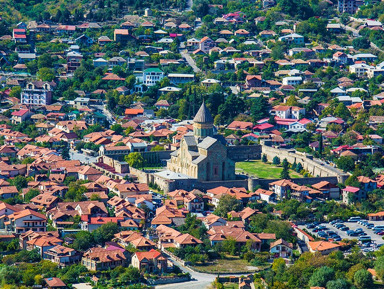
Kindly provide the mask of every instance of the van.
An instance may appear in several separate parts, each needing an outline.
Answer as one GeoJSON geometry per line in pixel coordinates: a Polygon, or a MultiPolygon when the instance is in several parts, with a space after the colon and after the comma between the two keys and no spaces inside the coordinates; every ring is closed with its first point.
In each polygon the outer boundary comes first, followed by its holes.
{"type": "Polygon", "coordinates": [[[371,241],[371,237],[369,236],[360,236],[358,239],[358,241],[363,242],[370,242],[371,241]]]}
{"type": "Polygon", "coordinates": [[[348,222],[357,222],[361,220],[361,217],[352,217],[348,219],[348,222]]]}

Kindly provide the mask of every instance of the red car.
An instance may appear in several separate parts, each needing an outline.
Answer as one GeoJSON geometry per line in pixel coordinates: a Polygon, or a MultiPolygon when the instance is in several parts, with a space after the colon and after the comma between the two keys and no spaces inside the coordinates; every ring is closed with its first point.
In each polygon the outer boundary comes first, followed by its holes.
{"type": "Polygon", "coordinates": [[[384,231],[381,231],[376,234],[378,235],[384,235],[384,231]]]}

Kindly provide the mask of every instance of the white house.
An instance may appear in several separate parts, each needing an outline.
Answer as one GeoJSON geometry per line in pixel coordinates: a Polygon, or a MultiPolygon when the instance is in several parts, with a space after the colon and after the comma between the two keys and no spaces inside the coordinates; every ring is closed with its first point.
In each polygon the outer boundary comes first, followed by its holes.
{"type": "Polygon", "coordinates": [[[364,63],[360,63],[358,64],[350,65],[349,68],[349,72],[351,73],[355,73],[358,77],[362,77],[366,75],[370,69],[372,69],[374,68],[364,63]]]}
{"type": "Polygon", "coordinates": [[[164,77],[164,72],[157,68],[150,68],[143,71],[143,84],[147,86],[154,86],[157,82],[161,81],[164,77]]]}
{"type": "Polygon", "coordinates": [[[299,45],[304,44],[304,37],[298,34],[294,33],[279,37],[279,41],[283,41],[284,42],[297,44],[299,45]]]}
{"type": "Polygon", "coordinates": [[[293,86],[301,84],[303,80],[302,77],[292,76],[291,77],[287,77],[283,78],[283,85],[291,85],[293,86]]]}

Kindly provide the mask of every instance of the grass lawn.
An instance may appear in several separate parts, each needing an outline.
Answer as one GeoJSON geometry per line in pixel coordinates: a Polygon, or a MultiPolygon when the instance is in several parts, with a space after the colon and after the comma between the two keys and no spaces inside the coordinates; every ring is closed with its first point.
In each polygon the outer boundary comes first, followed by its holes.
{"type": "MultiPolygon", "coordinates": [[[[229,273],[244,272],[248,272],[252,273],[256,271],[256,268],[252,266],[245,260],[241,259],[237,256],[227,256],[227,258],[226,259],[222,259],[216,260],[207,265],[201,266],[194,266],[193,268],[200,272],[209,273],[229,273]]],[[[230,288],[232,287],[227,287],[230,288]]]]}
{"type": "MultiPolygon", "coordinates": [[[[248,174],[249,175],[265,179],[276,179],[280,178],[280,174],[283,169],[281,166],[276,166],[272,164],[268,163],[263,163],[260,159],[255,161],[241,162],[237,162],[236,165],[236,172],[243,172],[248,174]]],[[[292,179],[293,178],[297,178],[302,177],[300,174],[290,169],[289,173],[292,179]]]]}
{"type": "Polygon", "coordinates": [[[235,283],[225,283],[223,284],[225,289],[238,289],[239,287],[239,285],[235,283]]]}

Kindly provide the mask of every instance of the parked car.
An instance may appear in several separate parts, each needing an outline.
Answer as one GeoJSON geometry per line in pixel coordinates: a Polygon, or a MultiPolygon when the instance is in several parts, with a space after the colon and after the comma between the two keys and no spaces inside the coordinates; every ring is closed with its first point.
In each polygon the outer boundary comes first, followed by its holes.
{"type": "Polygon", "coordinates": [[[369,229],[373,229],[374,228],[374,224],[370,223],[368,223],[366,227],[369,229]]]}
{"type": "Polygon", "coordinates": [[[359,228],[354,231],[357,233],[363,232],[363,229],[361,228],[359,228]]]}
{"type": "Polygon", "coordinates": [[[378,234],[376,235],[384,235],[384,231],[380,231],[376,233],[378,234]]]}
{"type": "Polygon", "coordinates": [[[356,236],[359,234],[353,230],[348,230],[347,233],[348,236],[356,236]]]}
{"type": "Polygon", "coordinates": [[[359,241],[363,243],[367,242],[371,242],[371,237],[369,236],[361,236],[358,238],[358,242],[359,241]]]}
{"type": "Polygon", "coordinates": [[[339,219],[337,219],[332,221],[331,220],[330,224],[333,225],[337,223],[341,223],[343,221],[339,219]]]}
{"type": "Polygon", "coordinates": [[[306,228],[309,229],[315,228],[315,225],[312,223],[308,224],[307,223],[306,228]]]}
{"type": "Polygon", "coordinates": [[[378,225],[373,228],[375,231],[380,230],[384,230],[384,225],[378,225]]]}
{"type": "Polygon", "coordinates": [[[342,231],[346,231],[350,230],[350,228],[346,226],[342,227],[339,229],[342,231]]]}
{"type": "Polygon", "coordinates": [[[345,226],[344,224],[339,223],[334,226],[338,229],[345,226]]]}
{"type": "Polygon", "coordinates": [[[348,222],[357,222],[361,220],[361,217],[352,217],[348,219],[348,222]]]}

